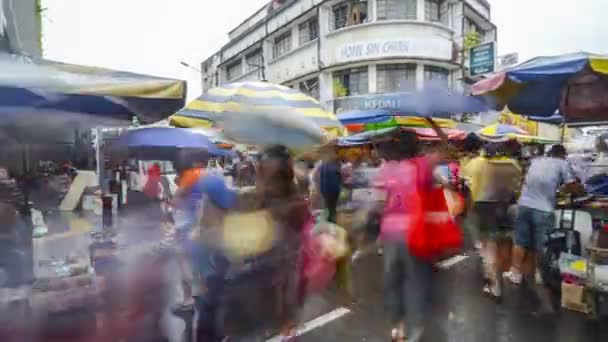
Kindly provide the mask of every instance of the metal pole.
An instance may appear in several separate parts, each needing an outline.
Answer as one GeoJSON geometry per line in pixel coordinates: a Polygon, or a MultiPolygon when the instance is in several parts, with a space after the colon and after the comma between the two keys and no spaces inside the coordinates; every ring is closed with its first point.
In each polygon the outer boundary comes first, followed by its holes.
{"type": "Polygon", "coordinates": [[[103,129],[98,127],[99,128],[95,128],[95,132],[96,158],[97,162],[96,165],[96,169],[98,180],[99,186],[103,193],[105,191],[105,186],[104,181],[105,177],[104,172],[104,158],[102,149],[103,139],[103,129]]]}

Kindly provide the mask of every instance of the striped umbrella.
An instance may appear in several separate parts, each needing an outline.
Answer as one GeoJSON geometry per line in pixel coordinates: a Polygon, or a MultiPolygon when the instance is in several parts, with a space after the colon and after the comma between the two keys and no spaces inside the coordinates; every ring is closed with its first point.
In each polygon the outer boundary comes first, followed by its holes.
{"type": "Polygon", "coordinates": [[[196,100],[190,102],[187,106],[172,117],[171,124],[180,127],[209,127],[219,122],[223,122],[230,116],[240,117],[251,112],[279,111],[283,110],[292,115],[300,115],[315,122],[321,128],[328,129],[341,128],[341,124],[332,113],[322,110],[318,101],[311,97],[291,88],[266,82],[238,82],[211,89],[196,100]]]}

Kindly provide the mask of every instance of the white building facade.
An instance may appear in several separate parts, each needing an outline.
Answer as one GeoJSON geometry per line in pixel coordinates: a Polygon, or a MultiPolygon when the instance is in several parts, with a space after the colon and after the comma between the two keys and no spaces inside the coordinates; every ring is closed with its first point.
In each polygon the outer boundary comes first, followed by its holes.
{"type": "Polygon", "coordinates": [[[24,54],[36,57],[42,57],[41,30],[41,14],[40,1],[36,0],[0,0],[0,52],[6,52],[24,54]]]}
{"type": "Polygon", "coordinates": [[[421,90],[427,82],[438,83],[454,91],[462,91],[468,77],[465,38],[473,33],[480,44],[497,41],[496,27],[491,23],[489,3],[485,0],[275,0],[270,5],[258,11],[229,33],[230,41],[218,52],[201,64],[203,90],[227,83],[262,79],[298,89],[318,99],[326,110],[337,112],[351,110],[394,106],[399,93],[421,90]]]}

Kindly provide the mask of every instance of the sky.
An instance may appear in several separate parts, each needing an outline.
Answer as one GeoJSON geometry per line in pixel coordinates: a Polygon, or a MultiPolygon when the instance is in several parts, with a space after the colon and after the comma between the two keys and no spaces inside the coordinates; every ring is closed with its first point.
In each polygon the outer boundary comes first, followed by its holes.
{"type": "MultiPolygon", "coordinates": [[[[180,65],[180,60],[198,68],[201,62],[215,52],[228,41],[228,32],[270,0],[42,0],[42,5],[45,9],[43,20],[43,45],[45,58],[71,63],[90,65],[186,80],[189,88],[188,96],[190,100],[201,94],[201,80],[199,72],[180,65]]],[[[582,50],[591,52],[608,54],[608,23],[603,14],[608,13],[608,0],[579,0],[575,1],[537,0],[490,0],[492,7],[492,20],[498,28],[498,46],[499,54],[518,52],[521,61],[540,55],[550,55],[582,50]]]]}

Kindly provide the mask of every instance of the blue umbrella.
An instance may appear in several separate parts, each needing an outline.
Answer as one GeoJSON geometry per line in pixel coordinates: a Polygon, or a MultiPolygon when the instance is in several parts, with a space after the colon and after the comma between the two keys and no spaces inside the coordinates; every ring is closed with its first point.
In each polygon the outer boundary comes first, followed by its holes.
{"type": "Polygon", "coordinates": [[[608,101],[605,95],[608,91],[608,56],[595,55],[588,53],[580,52],[550,57],[537,57],[505,71],[492,75],[485,79],[478,82],[472,86],[472,94],[486,96],[494,102],[496,108],[501,110],[506,106],[515,113],[540,117],[552,117],[558,108],[565,118],[566,123],[595,123],[608,121],[608,101]]]}
{"type": "Polygon", "coordinates": [[[136,155],[139,159],[162,160],[172,160],[178,150],[185,149],[195,149],[206,150],[209,155],[216,156],[228,156],[231,152],[219,148],[204,134],[195,130],[169,127],[145,127],[143,128],[133,129],[122,135],[111,145],[116,148],[128,148],[130,153],[136,155]]]}

